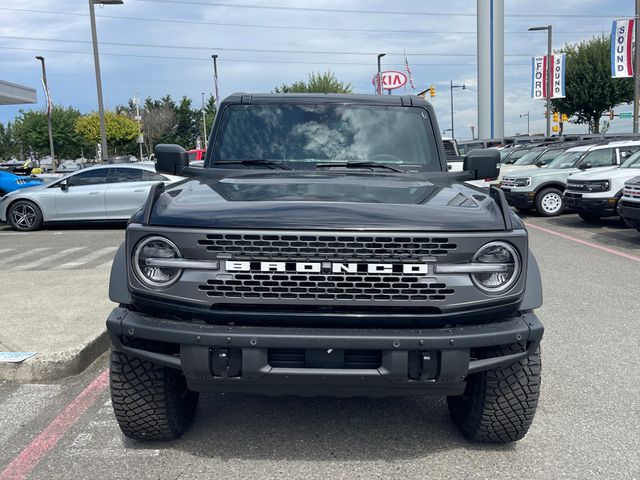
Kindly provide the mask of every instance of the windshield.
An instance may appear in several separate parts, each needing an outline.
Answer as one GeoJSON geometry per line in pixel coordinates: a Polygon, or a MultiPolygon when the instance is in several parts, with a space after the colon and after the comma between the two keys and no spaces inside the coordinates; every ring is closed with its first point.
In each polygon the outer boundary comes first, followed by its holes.
{"type": "Polygon", "coordinates": [[[621,168],[640,168],[640,150],[629,157],[620,167],[621,168]]]}
{"type": "Polygon", "coordinates": [[[573,167],[578,161],[585,153],[585,151],[566,151],[557,157],[551,162],[543,168],[556,169],[564,169],[573,167]]]}
{"type": "Polygon", "coordinates": [[[503,158],[504,161],[508,161],[509,163],[513,163],[517,160],[525,155],[532,150],[528,148],[520,148],[510,152],[505,158],[503,158]]]}
{"type": "Polygon", "coordinates": [[[515,165],[531,165],[537,159],[540,154],[544,149],[542,148],[536,148],[538,149],[533,149],[524,155],[515,162],[515,165]]]}
{"type": "Polygon", "coordinates": [[[410,107],[334,105],[281,105],[232,105],[225,109],[213,149],[212,161],[267,160],[282,163],[289,162],[292,168],[309,168],[312,164],[336,162],[375,162],[430,171],[442,171],[436,141],[425,109],[410,107]]]}

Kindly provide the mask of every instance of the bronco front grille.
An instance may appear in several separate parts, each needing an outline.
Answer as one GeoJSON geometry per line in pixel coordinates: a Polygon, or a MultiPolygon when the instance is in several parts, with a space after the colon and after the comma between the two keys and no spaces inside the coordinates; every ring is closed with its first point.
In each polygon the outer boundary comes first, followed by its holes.
{"type": "Polygon", "coordinates": [[[424,256],[444,256],[457,249],[457,245],[445,237],[424,237],[397,235],[377,236],[323,235],[272,234],[241,234],[211,233],[198,240],[198,244],[223,259],[225,255],[238,260],[295,260],[306,259],[344,261],[356,261],[364,259],[376,259],[374,261],[415,259],[424,256]]]}
{"type": "Polygon", "coordinates": [[[423,277],[404,275],[376,275],[330,274],[312,274],[264,272],[265,273],[236,273],[233,279],[211,279],[197,287],[210,297],[231,299],[235,298],[254,299],[325,301],[333,301],[337,300],[352,301],[442,301],[454,293],[454,289],[447,287],[446,283],[430,281],[423,277]]]}

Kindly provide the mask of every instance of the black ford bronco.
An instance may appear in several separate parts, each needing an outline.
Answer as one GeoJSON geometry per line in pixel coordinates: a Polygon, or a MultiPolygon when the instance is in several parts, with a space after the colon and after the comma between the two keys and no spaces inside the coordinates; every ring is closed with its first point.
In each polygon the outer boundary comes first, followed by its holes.
{"type": "Polygon", "coordinates": [[[452,420],[467,439],[484,442],[511,442],[524,437],[533,420],[540,388],[540,343],[544,328],[533,312],[542,302],[540,273],[523,222],[510,210],[500,189],[485,190],[463,183],[467,180],[497,178],[500,160],[498,151],[476,150],[465,156],[463,172],[448,172],[444,149],[432,105],[414,96],[234,94],[221,104],[210,139],[203,168],[189,167],[187,151],[176,145],[156,146],[157,171],[187,177],[171,187],[155,184],[144,206],[129,220],[125,241],[116,254],[110,279],[110,298],[119,304],[106,321],[111,340],[111,394],[116,417],[124,434],[137,439],[173,439],[184,432],[193,417],[200,392],[352,396],[446,395],[452,420]]]}

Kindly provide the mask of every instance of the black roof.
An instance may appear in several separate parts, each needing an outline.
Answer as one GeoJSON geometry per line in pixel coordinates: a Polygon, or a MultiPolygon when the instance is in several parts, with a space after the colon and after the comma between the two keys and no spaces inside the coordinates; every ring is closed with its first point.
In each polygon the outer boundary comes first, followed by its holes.
{"type": "Polygon", "coordinates": [[[416,106],[425,107],[430,106],[430,103],[420,97],[413,95],[379,95],[357,94],[333,94],[311,93],[300,94],[298,93],[235,93],[224,99],[224,103],[259,104],[293,103],[300,104],[351,104],[374,105],[405,106],[416,106]]]}

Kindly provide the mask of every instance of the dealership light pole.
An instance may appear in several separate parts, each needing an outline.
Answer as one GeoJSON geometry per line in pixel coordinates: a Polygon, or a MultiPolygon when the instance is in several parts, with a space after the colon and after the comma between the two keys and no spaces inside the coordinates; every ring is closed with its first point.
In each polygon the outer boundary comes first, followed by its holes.
{"type": "Polygon", "coordinates": [[[546,114],[547,118],[546,127],[546,136],[551,137],[551,109],[552,83],[553,67],[551,63],[552,49],[552,25],[543,26],[529,27],[527,31],[542,31],[546,30],[548,34],[547,55],[547,75],[546,98],[546,114]]]}
{"type": "Polygon", "coordinates": [[[640,67],[640,44],[640,32],[637,24],[640,13],[640,0],[635,0],[635,46],[636,44],[634,63],[634,98],[633,121],[633,133],[638,133],[639,129],[638,126],[639,118],[640,82],[640,73],[638,70],[640,67]]]}
{"type": "Polygon", "coordinates": [[[530,135],[530,114],[529,110],[526,114],[522,114],[521,113],[520,118],[525,117],[527,117],[527,135],[530,135]]]}
{"type": "Polygon", "coordinates": [[[216,109],[218,109],[220,102],[219,95],[218,80],[217,61],[218,55],[212,55],[211,58],[213,59],[214,75],[214,87],[215,93],[216,109]]]}
{"type": "Polygon", "coordinates": [[[45,92],[45,94],[47,105],[47,115],[48,131],[50,151],[52,171],[56,172],[57,168],[54,151],[54,147],[52,131],[52,104],[49,91],[46,74],[45,59],[43,56],[36,56],[35,58],[41,62],[42,70],[42,81],[45,92]]]}
{"type": "Polygon", "coordinates": [[[205,94],[206,93],[202,92],[202,113],[203,129],[203,133],[205,149],[207,148],[208,141],[207,140],[207,130],[206,123],[205,102],[205,94]]]}
{"type": "Polygon", "coordinates": [[[455,139],[454,130],[454,107],[453,90],[456,88],[461,88],[462,90],[466,90],[466,86],[465,84],[459,85],[454,85],[452,79],[450,82],[450,97],[451,119],[451,137],[455,139]]]}
{"type": "Polygon", "coordinates": [[[89,0],[90,19],[92,35],[92,39],[94,60],[96,80],[100,126],[101,140],[101,161],[107,157],[107,145],[102,90],[102,86],[100,70],[98,46],[96,28],[95,11],[94,4],[109,5],[115,5],[124,4],[123,0],[89,0]]]}
{"type": "Polygon", "coordinates": [[[379,95],[383,94],[382,93],[382,89],[381,68],[381,58],[385,56],[387,54],[383,53],[382,53],[377,55],[377,72],[376,89],[376,93],[379,95]]]}

